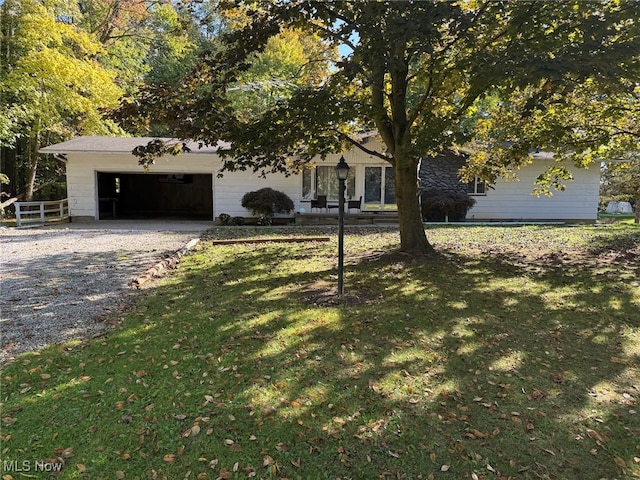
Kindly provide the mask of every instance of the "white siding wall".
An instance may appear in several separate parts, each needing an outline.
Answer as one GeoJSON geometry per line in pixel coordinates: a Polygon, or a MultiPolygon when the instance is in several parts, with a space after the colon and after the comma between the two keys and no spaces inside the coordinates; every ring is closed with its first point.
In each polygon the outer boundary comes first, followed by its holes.
{"type": "MultiPolygon", "coordinates": [[[[240,203],[244,193],[265,187],[269,187],[286,193],[294,202],[296,211],[303,207],[308,208],[308,204],[301,203],[302,191],[302,181],[299,175],[268,174],[266,179],[250,171],[238,172],[225,172],[222,178],[216,178],[223,162],[214,154],[185,154],[175,157],[168,157],[158,160],[150,168],[149,173],[176,173],[211,174],[213,178],[214,219],[223,212],[233,216],[251,216],[250,212],[243,208],[240,203]]],[[[68,192],[70,213],[71,217],[86,217],[97,219],[97,172],[144,173],[133,155],[118,153],[68,153],[67,172],[68,192]]],[[[383,162],[360,151],[353,150],[344,154],[349,165],[357,169],[358,177],[357,194],[362,196],[363,183],[359,182],[365,170],[359,171],[358,166],[367,163],[379,163],[383,162]]],[[[340,154],[329,156],[326,161],[317,163],[335,166],[338,162],[340,154]]]]}
{"type": "MultiPolygon", "coordinates": [[[[544,161],[536,161],[535,165],[524,168],[519,172],[520,182],[498,181],[494,190],[489,190],[486,196],[476,196],[477,204],[469,211],[468,220],[592,220],[596,220],[599,186],[599,169],[595,166],[590,169],[573,169],[574,181],[569,183],[565,192],[554,192],[553,198],[531,196],[534,180],[546,165],[544,161]]],[[[240,206],[243,193],[265,187],[269,187],[282,191],[291,197],[297,210],[309,204],[301,203],[302,183],[299,175],[268,174],[266,179],[251,172],[225,172],[223,178],[216,178],[222,163],[216,154],[187,154],[179,156],[160,159],[150,169],[150,173],[175,173],[212,174],[214,218],[223,213],[235,216],[250,216],[249,212],[240,206]]],[[[143,173],[143,169],[137,163],[137,159],[130,154],[86,153],[69,153],[67,165],[69,208],[72,217],[97,217],[97,172],[143,173]]],[[[346,161],[356,172],[356,198],[364,193],[364,165],[383,165],[384,161],[355,149],[344,154],[346,161]]],[[[337,164],[340,154],[330,156],[321,164],[333,166],[337,164]]],[[[370,148],[375,149],[373,142],[370,148]]]]}
{"type": "Polygon", "coordinates": [[[287,177],[282,174],[270,174],[265,178],[261,178],[260,175],[245,171],[246,172],[224,172],[223,178],[214,178],[214,193],[215,191],[214,203],[215,217],[219,216],[222,212],[234,216],[239,216],[250,217],[252,214],[241,206],[241,200],[243,195],[248,192],[268,187],[282,192],[288,195],[294,202],[296,210],[300,208],[299,200],[301,195],[301,181],[299,177],[294,175],[287,177]]]}
{"type": "Polygon", "coordinates": [[[596,220],[599,191],[600,174],[598,166],[593,166],[588,169],[572,168],[574,180],[567,183],[566,191],[553,191],[553,197],[532,195],[535,179],[552,162],[548,161],[538,160],[533,164],[524,168],[518,172],[520,181],[506,182],[500,179],[495,186],[495,190],[488,190],[487,196],[475,196],[477,203],[468,213],[467,221],[482,220],[576,220],[589,221],[596,220]]]}

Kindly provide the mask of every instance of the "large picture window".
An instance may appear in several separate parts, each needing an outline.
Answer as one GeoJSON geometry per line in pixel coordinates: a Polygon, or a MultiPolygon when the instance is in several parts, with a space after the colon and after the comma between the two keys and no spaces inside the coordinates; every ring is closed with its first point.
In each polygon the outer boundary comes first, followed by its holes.
{"type": "MultiPolygon", "coordinates": [[[[319,195],[326,195],[329,201],[337,201],[339,197],[339,182],[336,175],[335,167],[331,166],[319,166],[314,169],[304,170],[302,176],[303,198],[308,199],[317,197],[319,195]]],[[[355,199],[355,169],[351,168],[345,184],[346,188],[346,199],[355,199]]]]}
{"type": "Polygon", "coordinates": [[[393,167],[381,166],[365,166],[364,203],[364,210],[397,210],[394,179],[395,177],[393,167]]]}

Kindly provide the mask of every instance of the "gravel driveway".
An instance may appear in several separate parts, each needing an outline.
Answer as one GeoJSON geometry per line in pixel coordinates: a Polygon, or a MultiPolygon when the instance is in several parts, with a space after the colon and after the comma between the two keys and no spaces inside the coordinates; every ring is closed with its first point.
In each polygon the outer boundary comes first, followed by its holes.
{"type": "Polygon", "coordinates": [[[80,337],[87,337],[103,331],[108,327],[102,320],[108,315],[115,316],[137,292],[128,286],[131,279],[182,247],[212,225],[211,222],[171,222],[107,221],[87,224],[63,224],[21,229],[0,229],[0,362],[5,362],[21,352],[39,349],[46,345],[80,337]]]}

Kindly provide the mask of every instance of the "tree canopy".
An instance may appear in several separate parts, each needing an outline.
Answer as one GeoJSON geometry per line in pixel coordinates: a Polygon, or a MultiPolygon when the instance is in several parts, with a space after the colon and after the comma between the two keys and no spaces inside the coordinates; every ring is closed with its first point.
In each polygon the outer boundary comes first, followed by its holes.
{"type": "MultiPolygon", "coordinates": [[[[241,10],[247,21],[224,34],[222,51],[206,53],[185,83],[172,91],[155,89],[145,92],[143,103],[146,115],[160,115],[178,136],[212,144],[222,139],[233,143],[224,167],[230,170],[251,168],[257,171],[285,171],[344,148],[359,148],[388,162],[394,167],[402,250],[413,253],[431,252],[421,221],[416,180],[420,158],[472,142],[499,144],[504,152],[490,161],[475,157],[475,170],[490,179],[526,162],[529,149],[557,139],[556,146],[569,137],[572,114],[581,108],[573,97],[585,99],[585,92],[613,97],[633,89],[639,77],[640,40],[636,1],[606,2],[481,1],[473,0],[454,2],[424,1],[390,2],[366,1],[325,2],[293,0],[264,2],[221,2],[221,8],[231,13],[241,10]],[[293,28],[315,35],[329,48],[340,48],[344,53],[320,79],[311,79],[256,115],[242,116],[233,107],[232,89],[253,67],[252,59],[268,46],[271,38],[293,28]],[[360,141],[356,133],[376,129],[384,144],[384,151],[373,151],[360,141]],[[491,95],[501,99],[479,122],[469,122],[491,95]],[[518,120],[513,128],[500,130],[500,116],[510,107],[518,120]],[[536,130],[522,129],[530,119],[535,119],[536,130]],[[170,106],[168,111],[156,112],[152,105],[170,106]],[[555,100],[556,110],[549,110],[555,100]]],[[[589,146],[593,153],[608,140],[601,135],[589,146]]]]}
{"type": "Polygon", "coordinates": [[[100,109],[117,107],[121,92],[114,80],[114,76],[95,60],[102,47],[91,35],[60,19],[74,14],[75,10],[64,10],[65,4],[54,4],[48,7],[41,3],[29,0],[9,0],[2,5],[3,19],[3,50],[6,54],[0,76],[0,97],[3,108],[0,114],[0,146],[15,146],[20,143],[22,150],[22,158],[27,170],[27,190],[24,197],[29,200],[32,195],[38,160],[38,151],[42,143],[46,144],[78,134],[90,132],[111,133],[120,131],[113,121],[104,118],[100,109]]]}
{"type": "Polygon", "coordinates": [[[6,0],[0,7],[0,107],[0,154],[3,169],[11,176],[12,202],[18,197],[29,199],[39,184],[47,184],[61,172],[52,159],[37,158],[40,146],[66,140],[76,135],[89,134],[99,135],[124,134],[123,130],[104,114],[119,105],[121,95],[133,95],[144,84],[176,84],[197,60],[196,52],[211,43],[196,20],[202,19],[185,10],[177,11],[171,3],[140,0],[56,0],[45,2],[33,0],[6,0]]]}

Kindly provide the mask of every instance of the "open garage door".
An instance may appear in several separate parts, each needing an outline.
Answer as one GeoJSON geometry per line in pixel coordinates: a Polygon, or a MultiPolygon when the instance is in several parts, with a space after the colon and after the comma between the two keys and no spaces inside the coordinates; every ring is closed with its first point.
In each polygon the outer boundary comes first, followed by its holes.
{"type": "Polygon", "coordinates": [[[98,172],[99,219],[116,218],[167,218],[209,220],[213,220],[213,205],[212,174],[142,174],[98,172]]]}

